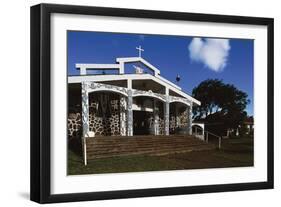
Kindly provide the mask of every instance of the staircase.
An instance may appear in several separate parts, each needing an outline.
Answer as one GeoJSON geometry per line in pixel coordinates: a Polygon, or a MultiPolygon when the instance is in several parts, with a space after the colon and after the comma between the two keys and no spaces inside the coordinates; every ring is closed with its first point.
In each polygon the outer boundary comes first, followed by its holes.
{"type": "Polygon", "coordinates": [[[91,159],[113,157],[119,156],[134,155],[164,155],[176,153],[181,153],[194,151],[209,150],[215,149],[215,145],[207,143],[196,138],[192,136],[184,135],[173,135],[169,136],[145,136],[123,137],[100,137],[86,138],[86,145],[87,159],[91,159]]]}

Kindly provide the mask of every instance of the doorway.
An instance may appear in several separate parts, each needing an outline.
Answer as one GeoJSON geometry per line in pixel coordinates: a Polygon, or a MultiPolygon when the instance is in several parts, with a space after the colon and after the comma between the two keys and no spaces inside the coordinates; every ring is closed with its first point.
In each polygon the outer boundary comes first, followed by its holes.
{"type": "Polygon", "coordinates": [[[152,120],[153,114],[152,112],[142,111],[135,111],[134,109],[133,114],[133,129],[134,135],[147,135],[151,134],[153,119],[152,120]]]}

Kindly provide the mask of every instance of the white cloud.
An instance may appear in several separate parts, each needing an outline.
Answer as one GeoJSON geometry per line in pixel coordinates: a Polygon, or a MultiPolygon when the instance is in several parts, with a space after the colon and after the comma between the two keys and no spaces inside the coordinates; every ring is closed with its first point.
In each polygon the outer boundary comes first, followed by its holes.
{"type": "Polygon", "coordinates": [[[227,63],[228,59],[229,52],[231,47],[228,39],[221,39],[205,38],[207,39],[199,38],[193,38],[191,42],[188,47],[190,55],[191,60],[198,62],[202,62],[205,66],[214,71],[218,72],[223,70],[227,63]]]}

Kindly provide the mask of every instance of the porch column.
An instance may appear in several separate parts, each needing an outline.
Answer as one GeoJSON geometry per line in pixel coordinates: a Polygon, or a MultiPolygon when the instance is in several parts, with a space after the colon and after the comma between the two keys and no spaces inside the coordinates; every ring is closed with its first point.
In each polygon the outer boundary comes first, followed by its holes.
{"type": "Polygon", "coordinates": [[[129,136],[133,136],[133,115],[132,106],[133,102],[132,91],[130,88],[128,91],[128,99],[127,104],[128,102],[127,111],[127,135],[129,136]]]}
{"type": "Polygon", "coordinates": [[[188,116],[189,114],[189,121],[188,119],[189,123],[189,128],[188,126],[189,129],[189,133],[188,131],[189,135],[192,135],[192,110],[193,104],[191,101],[190,105],[189,110],[188,116]]]}
{"type": "Polygon", "coordinates": [[[154,118],[154,135],[159,135],[159,116],[158,111],[159,113],[157,106],[157,102],[154,98],[153,106],[154,118]]]}
{"type": "Polygon", "coordinates": [[[125,97],[123,96],[121,96],[120,99],[120,135],[122,136],[126,136],[126,130],[127,132],[126,127],[126,108],[127,102],[125,97]]]}
{"type": "Polygon", "coordinates": [[[164,133],[165,135],[169,135],[169,110],[170,112],[169,108],[170,104],[169,101],[170,103],[169,98],[169,89],[167,86],[165,89],[166,100],[164,104],[164,133]]]}
{"type": "Polygon", "coordinates": [[[87,154],[86,141],[86,137],[88,137],[89,127],[89,106],[88,89],[88,83],[86,82],[82,82],[81,86],[82,102],[82,145],[83,155],[84,165],[87,165],[87,154]]]}
{"type": "Polygon", "coordinates": [[[165,131],[165,135],[169,135],[169,104],[170,106],[169,99],[168,100],[169,96],[166,97],[166,102],[164,104],[164,115],[165,131]]]}
{"type": "Polygon", "coordinates": [[[86,82],[82,82],[81,86],[82,92],[82,122],[83,134],[82,132],[83,137],[84,137],[88,136],[89,128],[89,106],[88,89],[88,83],[86,82]]]}

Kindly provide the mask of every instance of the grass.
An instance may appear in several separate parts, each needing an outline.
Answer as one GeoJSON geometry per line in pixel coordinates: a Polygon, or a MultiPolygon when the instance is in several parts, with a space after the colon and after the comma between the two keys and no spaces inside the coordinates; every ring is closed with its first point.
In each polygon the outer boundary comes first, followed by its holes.
{"type": "Polygon", "coordinates": [[[233,138],[223,140],[222,148],[220,150],[196,151],[185,153],[174,154],[158,156],[138,155],[108,158],[102,158],[89,161],[87,166],[84,166],[82,158],[79,154],[69,149],[68,156],[68,175],[86,174],[109,173],[134,172],[151,171],[177,170],[190,169],[218,168],[233,167],[238,167],[253,166],[253,139],[249,138],[233,138]]]}

